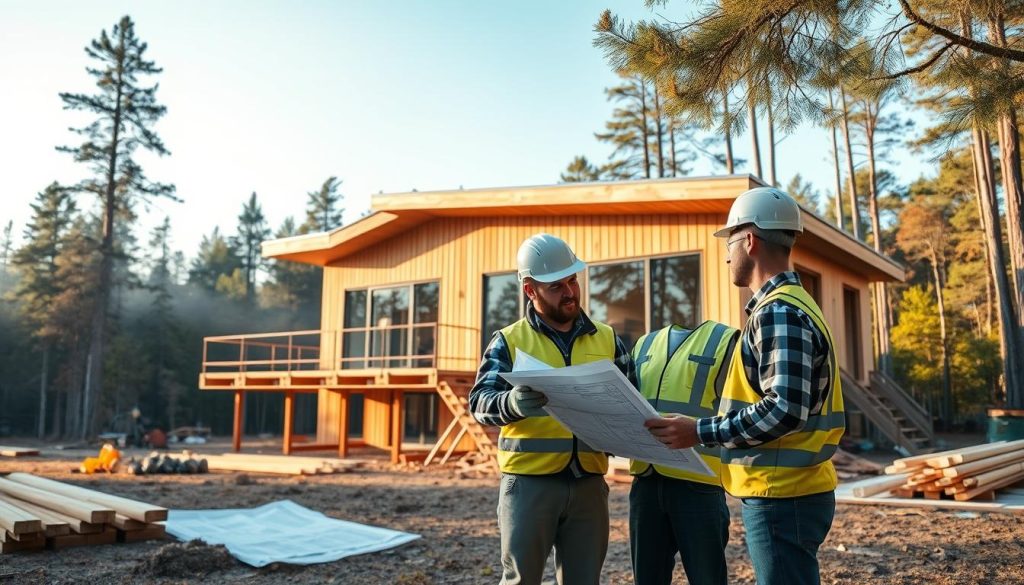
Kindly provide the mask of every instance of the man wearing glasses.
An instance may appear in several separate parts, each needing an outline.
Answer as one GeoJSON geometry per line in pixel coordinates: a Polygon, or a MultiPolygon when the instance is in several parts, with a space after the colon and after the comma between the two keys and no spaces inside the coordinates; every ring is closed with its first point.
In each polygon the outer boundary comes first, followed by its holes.
{"type": "Polygon", "coordinates": [[[830,529],[834,515],[836,474],[830,459],[846,426],[833,337],[820,308],[805,290],[791,264],[790,253],[797,237],[803,230],[799,206],[791,196],[775,188],[755,188],[740,195],[732,205],[726,226],[714,235],[726,238],[727,258],[733,283],[754,293],[745,310],[749,316],[729,368],[717,416],[694,419],[672,414],[647,421],[648,428],[661,442],[674,448],[720,446],[723,488],[741,500],[747,544],[759,584],[819,584],[817,551],[830,529]]]}

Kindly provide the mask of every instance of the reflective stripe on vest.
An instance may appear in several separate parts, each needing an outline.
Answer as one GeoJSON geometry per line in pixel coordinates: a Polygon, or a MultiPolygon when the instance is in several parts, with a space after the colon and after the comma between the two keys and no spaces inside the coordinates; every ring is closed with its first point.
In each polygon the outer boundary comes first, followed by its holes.
{"type": "MultiPolygon", "coordinates": [[[[498,461],[502,472],[529,475],[546,475],[560,472],[571,462],[574,451],[582,469],[590,473],[606,474],[608,466],[607,456],[574,437],[570,431],[548,415],[528,418],[501,427],[498,445],[498,461]]],[[[514,362],[517,351],[523,351],[552,367],[563,367],[569,364],[578,365],[604,359],[615,360],[615,334],[609,326],[595,322],[597,333],[580,335],[574,339],[568,361],[549,336],[535,330],[525,318],[501,330],[509,349],[510,359],[514,362]]]]}
{"type": "MultiPolygon", "coordinates": [[[[812,414],[801,429],[777,439],[752,448],[721,449],[721,469],[723,486],[732,495],[738,497],[794,497],[832,491],[837,483],[836,473],[830,459],[835,452],[845,429],[845,414],[835,352],[836,346],[830,329],[825,322],[821,310],[802,287],[795,285],[783,285],[765,296],[752,313],[774,300],[783,300],[806,313],[823,334],[829,346],[828,362],[830,386],[822,401],[820,412],[812,414]]],[[[736,351],[733,356],[719,409],[720,414],[741,410],[759,402],[763,396],[756,392],[746,376],[740,351],[736,351]]]]}
{"type": "MultiPolygon", "coordinates": [[[[664,414],[680,414],[694,418],[715,415],[718,407],[720,379],[737,335],[737,330],[716,322],[706,321],[691,332],[674,325],[646,335],[634,347],[634,361],[641,393],[656,410],[664,414]],[[673,333],[685,332],[685,337],[677,347],[673,347],[673,333]]],[[[713,485],[720,485],[719,471],[720,463],[719,448],[699,446],[695,448],[714,473],[709,476],[637,460],[630,461],[630,473],[645,474],[652,468],[660,475],[713,485]]]]}

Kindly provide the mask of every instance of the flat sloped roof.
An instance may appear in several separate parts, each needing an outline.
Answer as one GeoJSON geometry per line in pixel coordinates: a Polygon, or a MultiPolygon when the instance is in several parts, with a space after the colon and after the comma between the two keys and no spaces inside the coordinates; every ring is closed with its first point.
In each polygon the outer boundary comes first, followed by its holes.
{"type": "MultiPolygon", "coordinates": [[[[438,217],[540,216],[553,215],[617,215],[699,213],[726,214],[736,196],[747,189],[764,184],[752,175],[719,176],[609,182],[571,183],[544,186],[496,188],[374,195],[372,199],[371,213],[355,222],[328,232],[270,240],[262,244],[262,256],[324,266],[438,217]]],[[[905,268],[811,212],[804,209],[805,231],[798,243],[876,281],[901,281],[905,279],[905,268]]]]}

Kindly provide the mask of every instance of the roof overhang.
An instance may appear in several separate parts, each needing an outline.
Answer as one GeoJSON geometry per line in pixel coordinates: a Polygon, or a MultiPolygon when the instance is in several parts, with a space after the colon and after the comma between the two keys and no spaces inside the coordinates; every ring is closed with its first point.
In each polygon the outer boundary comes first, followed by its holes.
{"type": "MultiPolygon", "coordinates": [[[[267,241],[262,244],[262,256],[324,266],[438,217],[485,217],[575,215],[700,214],[726,214],[737,194],[763,183],[751,175],[730,175],[726,176],[611,182],[571,183],[547,186],[501,188],[377,195],[372,198],[372,213],[353,223],[325,233],[311,234],[267,241]]],[[[799,243],[873,280],[902,281],[906,277],[903,267],[810,212],[805,212],[805,232],[799,243]]]]}

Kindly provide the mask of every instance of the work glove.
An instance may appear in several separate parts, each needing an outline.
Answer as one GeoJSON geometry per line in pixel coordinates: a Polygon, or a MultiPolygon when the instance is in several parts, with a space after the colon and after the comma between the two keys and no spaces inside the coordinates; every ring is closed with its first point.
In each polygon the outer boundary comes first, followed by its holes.
{"type": "Polygon", "coordinates": [[[547,397],[542,393],[531,388],[528,386],[518,385],[513,387],[509,394],[508,401],[509,409],[515,414],[522,417],[547,416],[547,414],[543,407],[548,401],[547,397]]]}

